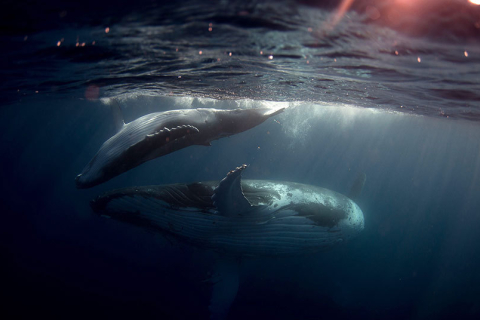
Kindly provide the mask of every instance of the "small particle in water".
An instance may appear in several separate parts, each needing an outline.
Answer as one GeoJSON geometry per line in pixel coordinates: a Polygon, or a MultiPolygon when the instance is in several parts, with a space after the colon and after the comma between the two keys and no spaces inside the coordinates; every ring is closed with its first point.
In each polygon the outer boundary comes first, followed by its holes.
{"type": "Polygon", "coordinates": [[[25,36],[24,39],[25,42],[28,38],[28,36],[25,36]]]}
{"type": "Polygon", "coordinates": [[[269,55],[268,59],[271,60],[273,59],[273,55],[269,55]]]}
{"type": "Polygon", "coordinates": [[[40,93],[38,92],[40,91],[35,91],[36,94],[40,93]]]}
{"type": "Polygon", "coordinates": [[[87,44],[84,42],[80,45],[83,47],[87,44]]]}
{"type": "Polygon", "coordinates": [[[260,55],[263,55],[263,51],[260,51],[260,55]]]}
{"type": "Polygon", "coordinates": [[[308,30],[308,32],[312,32],[314,30],[310,27],[306,30],[308,30]]]}
{"type": "Polygon", "coordinates": [[[178,79],[181,79],[181,76],[178,76],[178,79]]]}
{"type": "Polygon", "coordinates": [[[212,27],[209,27],[208,30],[210,32],[213,30],[212,27]]]}
{"type": "Polygon", "coordinates": [[[309,64],[309,60],[307,60],[306,63],[309,64]]]}
{"type": "Polygon", "coordinates": [[[220,62],[221,60],[221,58],[217,58],[217,62],[220,62]]]}
{"type": "Polygon", "coordinates": [[[76,44],[76,47],[80,46],[79,45],[78,41],[76,44]]]}
{"type": "Polygon", "coordinates": [[[58,41],[57,43],[57,47],[59,47],[61,45],[61,41],[58,41]]]}
{"type": "Polygon", "coordinates": [[[93,40],[92,45],[95,45],[97,43],[94,41],[93,40]]]}
{"type": "Polygon", "coordinates": [[[274,118],[274,122],[275,122],[279,124],[281,123],[277,120],[275,119],[274,118]]]}
{"type": "Polygon", "coordinates": [[[395,50],[395,55],[397,55],[398,57],[399,54],[397,50],[395,50]]]}
{"type": "Polygon", "coordinates": [[[421,62],[421,58],[419,57],[417,57],[418,64],[419,63],[421,62]]]}
{"type": "Polygon", "coordinates": [[[400,106],[400,108],[403,108],[403,106],[400,106]]]}
{"type": "Polygon", "coordinates": [[[260,147],[259,145],[257,149],[260,149],[260,147]]]}
{"type": "Polygon", "coordinates": [[[105,33],[107,33],[108,34],[110,30],[110,28],[108,27],[105,28],[105,33]]]}
{"type": "Polygon", "coordinates": [[[213,30],[212,26],[213,28],[213,24],[211,23],[209,23],[209,26],[208,31],[210,32],[213,30]]]}
{"type": "Polygon", "coordinates": [[[467,57],[468,57],[468,52],[466,51],[464,51],[464,56],[467,57]]]}
{"type": "Polygon", "coordinates": [[[199,55],[202,55],[203,53],[204,52],[200,50],[199,53],[199,55]]]}
{"type": "Polygon", "coordinates": [[[176,48],[176,52],[178,52],[178,48],[176,48]]]}
{"type": "Polygon", "coordinates": [[[229,56],[232,56],[232,52],[229,52],[229,56]]]}
{"type": "Polygon", "coordinates": [[[335,57],[334,62],[337,62],[337,59],[335,57]]]}

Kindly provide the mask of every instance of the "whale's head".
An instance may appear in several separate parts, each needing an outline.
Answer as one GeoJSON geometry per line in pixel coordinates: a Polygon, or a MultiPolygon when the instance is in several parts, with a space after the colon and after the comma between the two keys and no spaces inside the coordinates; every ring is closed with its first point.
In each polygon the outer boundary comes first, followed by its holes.
{"type": "Polygon", "coordinates": [[[107,180],[106,177],[105,169],[99,161],[97,161],[98,153],[83,170],[80,174],[77,175],[75,179],[76,187],[79,189],[89,188],[97,185],[107,180]]]}
{"type": "Polygon", "coordinates": [[[345,240],[347,240],[356,237],[360,232],[364,230],[364,216],[362,211],[356,203],[349,199],[350,205],[346,210],[347,214],[345,219],[341,220],[339,223],[339,227],[343,229],[343,232],[345,236],[345,240]]]}
{"type": "Polygon", "coordinates": [[[329,246],[349,240],[359,235],[364,228],[364,216],[362,211],[358,205],[352,200],[342,194],[323,188],[313,186],[294,183],[284,183],[276,185],[272,183],[272,190],[276,191],[282,202],[287,204],[279,209],[275,215],[277,219],[292,216],[297,218],[295,219],[289,218],[288,222],[293,226],[294,224],[302,227],[306,225],[311,226],[311,229],[305,229],[305,232],[312,234],[312,237],[320,237],[325,239],[319,243],[320,248],[329,246]]]}
{"type": "Polygon", "coordinates": [[[82,173],[77,175],[75,179],[76,187],[79,189],[89,188],[94,186],[98,184],[98,181],[101,181],[103,176],[102,177],[101,172],[97,172],[96,176],[89,173],[92,171],[86,171],[85,169],[82,173]]]}
{"type": "Polygon", "coordinates": [[[94,181],[88,179],[86,175],[82,174],[78,174],[75,178],[76,187],[79,189],[89,188],[97,184],[93,182],[94,181]]]}

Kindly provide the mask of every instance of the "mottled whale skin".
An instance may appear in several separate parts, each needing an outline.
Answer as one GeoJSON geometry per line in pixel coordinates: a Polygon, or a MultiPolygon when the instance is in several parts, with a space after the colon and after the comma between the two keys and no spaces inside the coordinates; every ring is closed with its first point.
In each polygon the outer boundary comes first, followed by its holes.
{"type": "Polygon", "coordinates": [[[108,192],[92,201],[91,206],[96,213],[176,237],[194,246],[204,249],[209,249],[231,256],[273,256],[310,253],[326,249],[356,236],[364,227],[364,219],[362,211],[355,202],[343,195],[327,189],[299,183],[261,180],[241,180],[241,173],[247,167],[243,165],[230,172],[222,181],[199,182],[195,183],[137,187],[121,189],[108,192]]]}
{"type": "Polygon", "coordinates": [[[281,112],[285,109],[262,107],[263,108],[224,110],[209,108],[177,110],[147,114],[127,124],[123,124],[123,120],[121,120],[120,130],[103,144],[94,157],[76,178],[76,188],[89,188],[107,181],[122,173],[127,171],[145,162],[192,145],[204,145],[209,146],[211,141],[236,134],[252,128],[262,123],[270,117],[281,112]]]}

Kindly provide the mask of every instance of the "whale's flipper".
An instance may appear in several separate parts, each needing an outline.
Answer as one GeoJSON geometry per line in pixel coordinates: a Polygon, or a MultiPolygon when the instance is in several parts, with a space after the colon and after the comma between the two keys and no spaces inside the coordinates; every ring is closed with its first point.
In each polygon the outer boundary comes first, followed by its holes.
{"type": "Polygon", "coordinates": [[[115,99],[111,99],[110,104],[111,109],[115,126],[116,133],[118,133],[123,127],[125,125],[122,111],[120,106],[117,100],[115,99]]]}
{"type": "Polygon", "coordinates": [[[215,265],[212,276],[210,280],[213,284],[212,293],[209,306],[210,314],[210,319],[215,320],[225,319],[228,313],[229,309],[237,294],[239,283],[239,270],[238,262],[232,258],[225,257],[218,260],[215,265]]]}
{"type": "MultiPolygon", "coordinates": [[[[149,148],[151,151],[156,149],[161,151],[161,147],[165,146],[193,134],[199,133],[199,130],[195,126],[189,125],[182,125],[177,127],[169,128],[164,127],[164,128],[154,133],[146,135],[143,141],[131,146],[126,152],[131,152],[133,156],[136,152],[138,145],[142,148],[149,148]]],[[[146,161],[154,159],[158,157],[159,155],[153,151],[149,156],[145,157],[146,161]]]]}
{"type": "Polygon", "coordinates": [[[366,179],[366,174],[362,172],[363,173],[359,173],[357,177],[352,186],[348,195],[349,198],[355,201],[360,195],[363,189],[366,179]]]}
{"type": "Polygon", "coordinates": [[[225,178],[221,180],[218,186],[216,187],[212,196],[213,204],[217,209],[219,214],[221,215],[230,217],[237,216],[243,213],[249,212],[252,206],[244,196],[241,184],[241,173],[247,166],[245,164],[229,172],[225,178]]]}
{"type": "Polygon", "coordinates": [[[194,126],[190,125],[182,125],[173,128],[169,128],[165,127],[162,129],[154,133],[146,135],[145,139],[161,139],[165,140],[165,143],[167,143],[180,138],[187,135],[197,133],[200,131],[194,126]]]}

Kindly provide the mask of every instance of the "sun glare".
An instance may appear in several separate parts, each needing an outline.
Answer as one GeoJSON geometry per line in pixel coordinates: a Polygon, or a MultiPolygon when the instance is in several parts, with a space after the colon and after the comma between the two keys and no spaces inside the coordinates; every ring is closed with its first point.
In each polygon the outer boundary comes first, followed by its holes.
{"type": "Polygon", "coordinates": [[[480,5],[480,0],[469,0],[469,2],[476,5],[480,5]]]}

